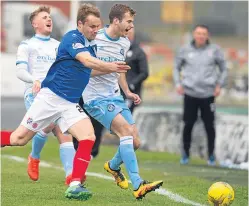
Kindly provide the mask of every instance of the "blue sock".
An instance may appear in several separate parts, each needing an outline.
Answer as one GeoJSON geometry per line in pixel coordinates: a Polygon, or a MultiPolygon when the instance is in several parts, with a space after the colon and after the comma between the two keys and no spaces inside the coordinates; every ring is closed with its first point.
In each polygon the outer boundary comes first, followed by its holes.
{"type": "Polygon", "coordinates": [[[141,182],[143,181],[139,175],[139,172],[137,160],[133,145],[133,137],[131,136],[126,136],[121,138],[120,139],[120,145],[119,149],[121,157],[125,165],[126,169],[127,170],[133,186],[134,190],[137,190],[141,182]]]}
{"type": "Polygon", "coordinates": [[[113,170],[119,170],[120,165],[123,163],[120,153],[120,147],[118,147],[118,149],[116,153],[112,159],[111,159],[109,163],[110,163],[110,168],[113,170]]]}
{"type": "Polygon", "coordinates": [[[35,158],[36,159],[40,159],[40,154],[47,140],[47,134],[46,134],[43,132],[39,132],[33,137],[32,142],[32,146],[31,157],[35,158]]]}
{"type": "Polygon", "coordinates": [[[75,150],[72,142],[66,142],[61,144],[60,145],[60,158],[63,165],[64,170],[66,174],[66,177],[72,173],[73,163],[74,158],[75,154],[75,150]]]}

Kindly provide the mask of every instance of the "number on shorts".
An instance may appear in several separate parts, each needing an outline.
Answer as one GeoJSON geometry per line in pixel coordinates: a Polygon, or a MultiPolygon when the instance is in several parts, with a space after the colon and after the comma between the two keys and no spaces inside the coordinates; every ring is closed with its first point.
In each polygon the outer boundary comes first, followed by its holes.
{"type": "Polygon", "coordinates": [[[76,105],[76,107],[80,113],[84,112],[84,110],[78,105],[76,105]]]}

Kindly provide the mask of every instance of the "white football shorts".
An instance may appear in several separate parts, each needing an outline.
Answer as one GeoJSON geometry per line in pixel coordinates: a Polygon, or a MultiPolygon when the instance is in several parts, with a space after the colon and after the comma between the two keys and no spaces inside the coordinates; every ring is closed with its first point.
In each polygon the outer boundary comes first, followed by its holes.
{"type": "Polygon", "coordinates": [[[33,103],[22,120],[21,124],[32,131],[37,132],[45,128],[54,122],[57,122],[62,132],[63,133],[67,131],[70,127],[79,121],[88,117],[83,110],[79,105],[80,104],[70,102],[60,97],[54,93],[48,88],[42,88],[35,98],[33,103]]]}

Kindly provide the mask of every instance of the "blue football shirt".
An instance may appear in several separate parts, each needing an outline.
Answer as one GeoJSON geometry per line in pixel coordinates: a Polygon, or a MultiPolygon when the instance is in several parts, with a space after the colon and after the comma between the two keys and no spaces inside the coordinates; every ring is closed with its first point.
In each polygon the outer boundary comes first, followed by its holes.
{"type": "Polygon", "coordinates": [[[78,53],[82,52],[87,51],[92,55],[90,56],[96,57],[96,53],[97,47],[94,41],[88,41],[85,36],[76,29],[68,32],[64,36],[59,46],[57,56],[55,61],[50,68],[48,72],[46,77],[42,83],[42,88],[47,87],[56,94],[61,97],[69,101],[74,103],[78,103],[81,96],[87,84],[88,84],[91,72],[91,69],[85,66],[79,61],[75,57],[78,53]]]}

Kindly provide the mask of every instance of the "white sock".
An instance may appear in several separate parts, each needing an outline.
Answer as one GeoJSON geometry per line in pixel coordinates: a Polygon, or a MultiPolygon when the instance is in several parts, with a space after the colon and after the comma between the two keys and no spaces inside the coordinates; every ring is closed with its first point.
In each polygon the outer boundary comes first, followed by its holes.
{"type": "Polygon", "coordinates": [[[72,181],[69,186],[72,187],[72,186],[76,186],[82,183],[79,181],[72,181]]]}

